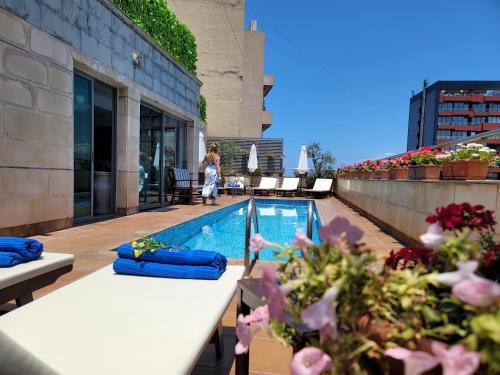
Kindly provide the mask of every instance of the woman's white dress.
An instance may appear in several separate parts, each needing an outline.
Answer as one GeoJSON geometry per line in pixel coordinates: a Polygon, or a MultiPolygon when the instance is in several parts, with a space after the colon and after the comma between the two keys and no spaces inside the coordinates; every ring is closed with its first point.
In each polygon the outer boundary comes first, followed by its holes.
{"type": "Polygon", "coordinates": [[[202,196],[208,198],[216,199],[217,195],[218,187],[217,183],[218,179],[218,176],[216,162],[208,162],[207,166],[205,170],[205,181],[202,192],[202,196]]]}

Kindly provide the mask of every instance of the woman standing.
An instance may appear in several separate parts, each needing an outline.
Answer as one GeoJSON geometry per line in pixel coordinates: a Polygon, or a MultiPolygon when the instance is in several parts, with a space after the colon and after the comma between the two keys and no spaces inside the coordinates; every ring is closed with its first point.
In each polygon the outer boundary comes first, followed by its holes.
{"type": "Polygon", "coordinates": [[[215,142],[209,146],[209,151],[206,155],[203,161],[207,161],[207,166],[205,170],[205,181],[202,193],[203,204],[206,204],[207,198],[210,198],[212,201],[212,205],[216,205],[215,201],[217,196],[218,186],[218,181],[221,177],[220,164],[220,158],[218,154],[218,146],[215,142]]]}

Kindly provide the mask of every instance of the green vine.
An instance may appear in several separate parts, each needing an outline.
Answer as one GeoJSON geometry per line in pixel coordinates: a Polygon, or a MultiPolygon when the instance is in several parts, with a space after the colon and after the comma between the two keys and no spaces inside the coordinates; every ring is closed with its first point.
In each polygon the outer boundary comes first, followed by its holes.
{"type": "Polygon", "coordinates": [[[121,9],[140,27],[146,32],[161,46],[168,52],[178,61],[184,65],[191,73],[196,74],[196,64],[197,58],[196,39],[187,26],[179,21],[174,13],[168,6],[165,0],[111,0],[121,9]]]}
{"type": "Polygon", "coordinates": [[[200,115],[200,119],[204,122],[206,122],[207,118],[207,103],[205,97],[202,95],[200,95],[199,102],[200,115]]]}

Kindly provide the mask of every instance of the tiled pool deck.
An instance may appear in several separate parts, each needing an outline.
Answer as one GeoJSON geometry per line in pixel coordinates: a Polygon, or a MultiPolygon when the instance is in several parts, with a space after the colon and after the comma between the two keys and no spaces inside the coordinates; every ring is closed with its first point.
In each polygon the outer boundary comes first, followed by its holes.
{"type": "MultiPolygon", "coordinates": [[[[79,226],[34,237],[45,244],[45,251],[75,254],[75,262],[73,271],[63,276],[54,284],[35,293],[36,298],[65,285],[111,263],[117,255],[112,250],[121,244],[172,226],[206,213],[213,211],[215,207],[198,205],[176,205],[176,206],[79,226]]],[[[374,250],[378,256],[382,257],[401,246],[395,239],[381,231],[377,226],[335,198],[328,198],[315,201],[323,223],[326,223],[336,216],[344,216],[364,230],[364,242],[374,250]]],[[[275,341],[259,333],[251,344],[250,369],[251,374],[288,374],[288,364],[291,357],[291,350],[283,347],[275,341]]],[[[192,374],[234,374],[234,329],[236,317],[236,302],[234,298],[223,318],[225,338],[225,354],[223,359],[216,363],[213,346],[209,345],[192,374]]],[[[222,196],[219,200],[220,207],[227,206],[249,197],[236,197],[222,196]]],[[[274,264],[268,261],[259,261],[253,273],[258,277],[263,267],[274,264]]],[[[242,261],[232,259],[230,264],[241,264],[242,261]]]]}

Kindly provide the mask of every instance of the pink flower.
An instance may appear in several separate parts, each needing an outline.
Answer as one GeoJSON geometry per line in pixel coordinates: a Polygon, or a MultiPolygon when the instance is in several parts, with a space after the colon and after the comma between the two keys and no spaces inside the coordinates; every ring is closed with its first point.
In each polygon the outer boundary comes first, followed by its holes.
{"type": "Polygon", "coordinates": [[[309,247],[313,245],[313,243],[311,239],[309,239],[302,229],[298,229],[295,235],[295,240],[291,242],[293,246],[303,249],[307,249],[309,247]]]}
{"type": "Polygon", "coordinates": [[[416,375],[421,374],[437,366],[439,362],[434,356],[428,353],[421,351],[411,351],[407,349],[400,347],[395,347],[397,348],[392,348],[385,351],[385,355],[386,355],[404,362],[404,375],[416,375]]]}
{"type": "Polygon", "coordinates": [[[254,334],[255,334],[256,330],[251,328],[250,325],[245,322],[245,319],[241,313],[237,319],[236,334],[238,341],[235,347],[235,352],[237,355],[247,353],[249,348],[250,343],[254,334]]]}
{"type": "Polygon", "coordinates": [[[314,330],[320,330],[320,337],[323,341],[326,337],[330,337],[333,341],[337,338],[336,306],[335,302],[338,294],[338,290],[337,286],[333,286],[324,293],[322,299],[312,304],[301,312],[301,320],[310,328],[314,330]]]}
{"type": "Polygon", "coordinates": [[[454,285],[452,289],[452,294],[467,304],[478,306],[489,306],[493,304],[500,295],[500,285],[493,281],[477,276],[471,279],[466,279],[454,285]]]}
{"type": "Polygon", "coordinates": [[[423,235],[419,236],[424,245],[428,248],[435,250],[440,248],[444,241],[444,237],[443,234],[444,232],[442,228],[438,223],[434,223],[429,226],[427,232],[423,235]]]}
{"type": "Polygon", "coordinates": [[[443,273],[437,275],[437,280],[442,284],[449,286],[453,286],[458,283],[464,280],[479,278],[474,273],[478,266],[478,261],[467,261],[465,262],[457,262],[457,266],[458,270],[453,272],[449,272],[443,273]]]}
{"type": "Polygon", "coordinates": [[[328,371],[331,367],[331,359],[328,355],[324,353],[319,349],[315,347],[307,347],[302,349],[293,356],[290,367],[291,371],[291,375],[318,375],[325,371],[328,371]]]}
{"type": "Polygon", "coordinates": [[[235,349],[236,354],[242,354],[247,352],[251,341],[258,328],[252,328],[251,325],[252,323],[257,324],[258,327],[268,332],[269,326],[269,314],[268,305],[267,305],[256,308],[251,314],[244,316],[241,314],[238,316],[236,330],[236,335],[238,339],[235,349]]]}
{"type": "Polygon", "coordinates": [[[479,368],[480,362],[481,354],[477,352],[468,352],[463,345],[455,345],[447,349],[445,345],[437,341],[433,341],[431,344],[431,349],[437,359],[442,367],[442,375],[471,375],[479,368]]]}
{"type": "Polygon", "coordinates": [[[268,331],[269,327],[269,310],[268,305],[264,305],[257,308],[250,314],[244,317],[243,320],[246,324],[250,324],[254,323],[258,325],[262,330],[268,331]]]}
{"type": "Polygon", "coordinates": [[[251,246],[254,251],[258,252],[265,248],[269,247],[273,247],[273,244],[264,238],[258,233],[256,233],[250,241],[251,246]]]}
{"type": "Polygon", "coordinates": [[[263,276],[260,283],[260,287],[268,305],[269,313],[270,317],[279,321],[283,321],[284,317],[285,296],[290,290],[289,285],[283,285],[281,288],[278,284],[276,280],[276,274],[272,268],[265,268],[263,271],[263,276]]]}
{"type": "Polygon", "coordinates": [[[362,238],[363,234],[362,230],[356,226],[350,224],[346,218],[342,217],[336,217],[326,226],[323,226],[318,229],[318,233],[323,240],[327,240],[331,245],[341,246],[341,239],[344,238],[348,245],[353,245],[362,238]]]}

